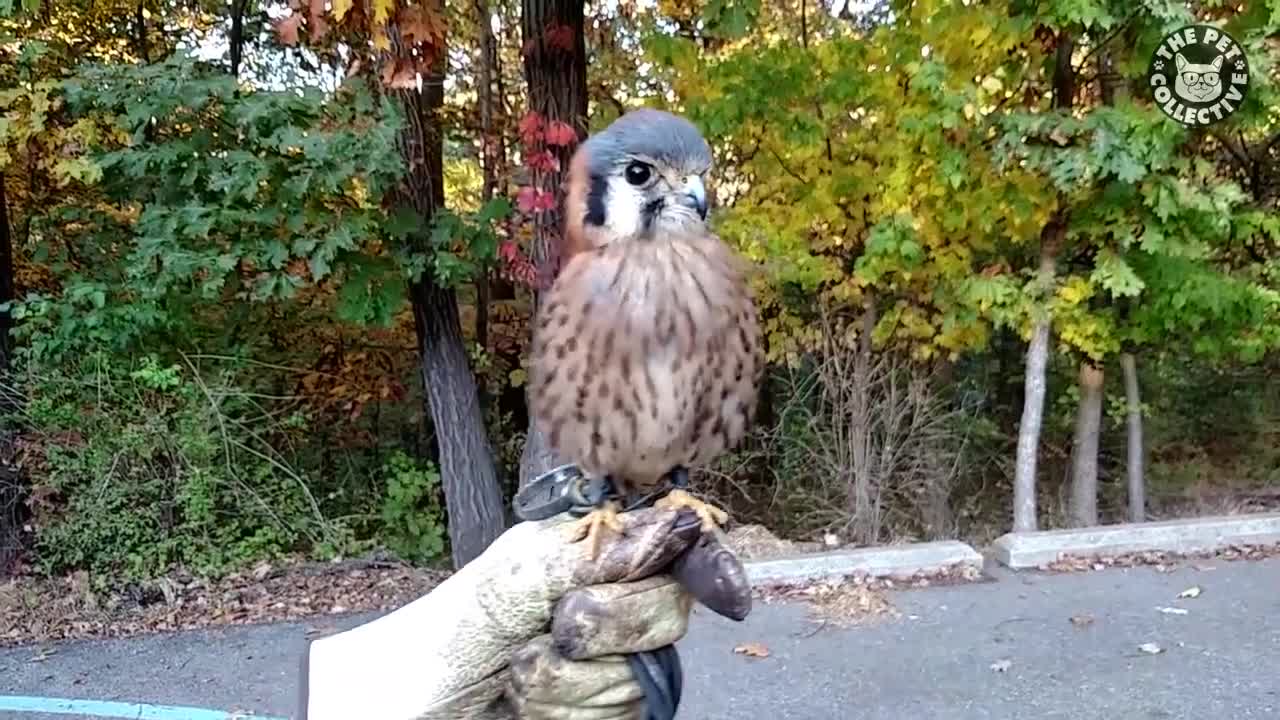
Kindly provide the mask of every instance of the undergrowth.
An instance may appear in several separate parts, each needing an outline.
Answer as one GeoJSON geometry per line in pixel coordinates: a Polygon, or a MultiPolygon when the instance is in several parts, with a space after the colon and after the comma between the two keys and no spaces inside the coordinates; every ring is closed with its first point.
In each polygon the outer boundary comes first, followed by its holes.
{"type": "Polygon", "coordinates": [[[17,376],[19,457],[29,483],[28,501],[35,568],[48,575],[87,569],[103,582],[151,578],[178,567],[203,576],[219,576],[257,562],[295,555],[324,559],[382,546],[412,562],[429,562],[445,552],[444,516],[437,472],[400,452],[375,452],[373,462],[353,460],[373,492],[358,498],[334,490],[352,482],[323,475],[314,443],[318,436],[307,413],[288,399],[260,391],[239,365],[199,366],[183,357],[165,363],[149,355],[131,361],[104,352],[54,367],[28,368],[17,376]]]}

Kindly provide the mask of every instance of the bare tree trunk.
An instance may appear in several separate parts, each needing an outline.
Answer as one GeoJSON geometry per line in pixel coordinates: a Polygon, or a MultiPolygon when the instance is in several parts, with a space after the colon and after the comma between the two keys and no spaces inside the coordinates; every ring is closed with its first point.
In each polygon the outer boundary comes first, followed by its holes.
{"type": "MultiPolygon", "coordinates": [[[[545,123],[562,122],[574,128],[580,142],[587,135],[587,109],[586,58],[584,28],[584,0],[522,0],[522,37],[524,45],[524,70],[529,92],[529,111],[538,114],[545,123]]],[[[555,193],[555,210],[540,213],[535,220],[532,257],[540,278],[551,281],[559,271],[566,175],[574,147],[548,147],[558,159],[559,170],[533,172],[532,183],[537,189],[555,193]]],[[[546,436],[537,426],[531,415],[520,465],[520,488],[542,473],[564,462],[549,448],[546,436]]],[[[540,303],[535,296],[535,314],[540,303]]],[[[525,148],[526,154],[535,148],[525,148]]]]}
{"type": "Polygon", "coordinates": [[[1128,518],[1130,522],[1138,523],[1146,521],[1145,479],[1144,474],[1145,455],[1142,411],[1135,357],[1132,353],[1121,353],[1120,360],[1125,388],[1127,411],[1127,462],[1128,518]]]}
{"type": "MultiPolygon", "coordinates": [[[[7,204],[6,175],[0,171],[0,304],[10,303],[15,297],[13,258],[13,242],[7,204]]],[[[10,310],[0,310],[0,376],[7,375],[11,365],[11,359],[13,319],[10,310]]],[[[9,409],[7,402],[0,402],[0,412],[9,409]]]]}
{"type": "Polygon", "coordinates": [[[1081,363],[1079,371],[1079,388],[1080,396],[1073,448],[1072,489],[1071,518],[1076,527],[1090,527],[1098,524],[1097,500],[1098,486],[1098,454],[1104,393],[1104,370],[1086,361],[1081,363]]]}
{"type": "MultiPolygon", "coordinates": [[[[485,204],[494,197],[497,184],[497,159],[494,152],[493,93],[492,75],[495,58],[495,42],[492,31],[491,14],[488,0],[475,0],[474,7],[478,35],[477,100],[480,118],[481,161],[483,180],[481,200],[485,204]]],[[[491,293],[489,268],[485,268],[476,280],[475,342],[488,353],[488,331],[491,293]]],[[[487,403],[486,389],[482,386],[479,391],[482,409],[487,403]]]]}
{"type": "Polygon", "coordinates": [[[1044,399],[1046,392],[1046,371],[1050,333],[1050,323],[1048,319],[1036,321],[1026,355],[1024,387],[1024,405],[1020,423],[1015,466],[1013,532],[1031,532],[1037,529],[1037,514],[1036,481],[1038,444],[1042,423],[1044,399]]]}
{"type": "MultiPolygon", "coordinates": [[[[492,450],[487,439],[474,376],[468,364],[455,290],[439,286],[428,269],[411,284],[410,291],[428,409],[436,435],[454,567],[460,568],[480,554],[505,528],[506,518],[492,450]]],[[[444,206],[442,139],[439,110],[443,105],[444,49],[429,77],[423,77],[422,90],[410,89],[393,91],[404,111],[406,126],[400,137],[401,151],[408,169],[401,201],[409,204],[423,220],[425,234],[436,210],[444,206]]],[[[438,12],[444,13],[441,0],[434,0],[438,12]]],[[[398,45],[397,33],[392,33],[393,42],[398,45]]]]}
{"type": "Polygon", "coordinates": [[[248,0],[233,0],[231,8],[231,28],[228,40],[230,48],[230,71],[233,77],[238,79],[242,62],[244,45],[244,17],[248,0]]]}
{"type": "MultiPolygon", "coordinates": [[[[1036,491],[1038,444],[1043,422],[1043,412],[1047,381],[1047,367],[1051,329],[1051,321],[1046,310],[1044,316],[1036,319],[1026,354],[1023,409],[1019,429],[1015,470],[1013,532],[1035,531],[1038,525],[1036,491]]],[[[1050,284],[1056,271],[1056,257],[1057,247],[1066,228],[1056,218],[1043,232],[1038,282],[1042,287],[1050,284]]]]}
{"type": "Polygon", "coordinates": [[[147,30],[144,13],[145,8],[142,0],[140,0],[135,7],[135,15],[134,19],[135,29],[137,34],[136,38],[137,48],[141,61],[145,64],[150,62],[149,39],[148,41],[147,30]]]}
{"type": "MultiPolygon", "coordinates": [[[[1013,530],[1018,533],[1037,530],[1036,476],[1038,447],[1043,420],[1043,409],[1046,390],[1046,374],[1052,321],[1046,313],[1035,319],[1031,338],[1027,348],[1024,382],[1024,406],[1019,426],[1014,485],[1013,530]]],[[[1062,206],[1066,198],[1059,197],[1060,209],[1042,231],[1037,284],[1046,296],[1056,272],[1056,257],[1066,233],[1067,215],[1062,206]]],[[[1059,38],[1055,58],[1053,106],[1057,109],[1068,109],[1073,105],[1076,78],[1070,61],[1075,42],[1064,32],[1059,38]]]]}

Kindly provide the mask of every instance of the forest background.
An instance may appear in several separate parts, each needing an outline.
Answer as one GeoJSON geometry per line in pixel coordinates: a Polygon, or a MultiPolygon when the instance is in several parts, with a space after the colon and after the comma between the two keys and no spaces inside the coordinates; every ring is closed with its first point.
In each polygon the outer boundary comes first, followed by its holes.
{"type": "Polygon", "coordinates": [[[982,543],[1006,531],[1274,508],[1280,496],[1280,1],[1182,3],[1171,0],[903,0],[827,5],[811,0],[466,0],[226,0],[0,0],[0,369],[4,379],[0,488],[0,566],[17,577],[85,577],[99,590],[148,582],[175,572],[214,578],[267,564],[384,553],[427,567],[461,566],[511,523],[509,502],[520,482],[556,464],[525,413],[523,361],[538,292],[556,275],[563,171],[576,144],[633,106],[665,107],[690,117],[714,145],[714,227],[750,260],[772,364],[755,431],[742,447],[696,475],[696,487],[748,522],[795,541],[859,545],[955,537],[982,543]],[[1221,26],[1244,47],[1252,79],[1245,103],[1228,119],[1206,127],[1184,128],[1153,105],[1144,75],[1163,35],[1193,21],[1221,26]]]}

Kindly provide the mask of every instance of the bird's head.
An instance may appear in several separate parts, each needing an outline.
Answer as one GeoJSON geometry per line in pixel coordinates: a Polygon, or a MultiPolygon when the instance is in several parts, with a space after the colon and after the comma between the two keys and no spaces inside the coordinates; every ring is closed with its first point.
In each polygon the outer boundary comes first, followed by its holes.
{"type": "Polygon", "coordinates": [[[709,145],[692,123],[681,117],[656,109],[641,109],[627,113],[579,146],[569,171],[566,225],[569,242],[580,249],[624,242],[643,242],[675,233],[701,229],[705,224],[708,202],[704,179],[713,162],[709,145]]]}

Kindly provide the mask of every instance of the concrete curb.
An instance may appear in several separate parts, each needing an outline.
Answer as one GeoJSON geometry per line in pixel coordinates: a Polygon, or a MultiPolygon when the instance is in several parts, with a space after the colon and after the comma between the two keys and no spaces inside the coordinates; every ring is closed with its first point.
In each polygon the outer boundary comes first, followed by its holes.
{"type": "Polygon", "coordinates": [[[1112,556],[1135,552],[1156,551],[1179,553],[1193,553],[1219,550],[1231,545],[1280,543],[1280,513],[1214,517],[1135,524],[1123,524],[1091,528],[1043,531],[1024,533],[1009,533],[998,538],[991,547],[991,553],[997,562],[1012,569],[1036,568],[1055,561],[1062,556],[1112,556]]]}
{"type": "Polygon", "coordinates": [[[968,544],[954,541],[943,541],[899,546],[885,546],[799,555],[776,559],[748,561],[743,564],[753,587],[777,583],[808,581],[859,573],[880,577],[909,576],[919,572],[930,572],[961,566],[971,567],[978,571],[983,569],[984,557],[968,544]]]}

